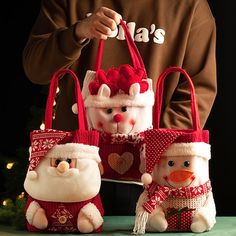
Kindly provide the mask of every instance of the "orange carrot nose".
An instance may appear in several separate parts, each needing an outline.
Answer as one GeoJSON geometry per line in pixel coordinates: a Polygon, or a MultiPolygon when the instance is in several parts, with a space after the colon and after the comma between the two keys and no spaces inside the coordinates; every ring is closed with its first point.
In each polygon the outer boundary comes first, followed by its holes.
{"type": "Polygon", "coordinates": [[[179,170],[171,172],[170,176],[169,174],[169,179],[173,182],[181,182],[185,181],[193,175],[193,172],[186,170],[179,170]]]}

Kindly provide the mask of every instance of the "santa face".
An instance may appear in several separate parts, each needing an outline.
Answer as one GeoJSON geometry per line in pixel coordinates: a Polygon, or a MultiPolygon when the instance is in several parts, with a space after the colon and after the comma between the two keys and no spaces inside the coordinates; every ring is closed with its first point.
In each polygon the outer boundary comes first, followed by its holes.
{"type": "Polygon", "coordinates": [[[122,105],[124,106],[115,107],[97,108],[93,107],[87,108],[87,112],[89,119],[89,126],[97,130],[102,131],[109,133],[116,134],[127,134],[138,133],[143,131],[151,127],[152,122],[152,118],[150,114],[152,114],[152,106],[142,107],[128,106],[122,105]]]}
{"type": "Polygon", "coordinates": [[[202,184],[209,180],[208,167],[208,160],[198,156],[163,156],[156,165],[153,173],[153,177],[156,182],[162,186],[167,186],[173,188],[186,187],[193,186],[197,186],[202,184]]]}
{"type": "MultiPolygon", "coordinates": [[[[89,158],[89,153],[87,154],[87,158],[85,157],[80,158],[79,152],[76,158],[76,154],[70,155],[69,152],[67,158],[64,151],[62,156],[55,152],[56,149],[52,148],[36,168],[35,171],[30,171],[28,172],[24,183],[24,187],[27,193],[36,199],[45,201],[60,202],[78,202],[90,199],[98,194],[100,187],[101,179],[97,160],[96,162],[93,158],[89,158]],[[32,172],[36,172],[33,176],[32,172]]],[[[63,145],[57,145],[63,150],[63,145]]]]}

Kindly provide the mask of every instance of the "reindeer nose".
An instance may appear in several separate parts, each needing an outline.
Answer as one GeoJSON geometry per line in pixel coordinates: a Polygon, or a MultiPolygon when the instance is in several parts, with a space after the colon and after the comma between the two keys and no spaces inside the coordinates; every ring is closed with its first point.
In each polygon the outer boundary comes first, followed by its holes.
{"type": "Polygon", "coordinates": [[[124,117],[120,114],[116,114],[115,116],[114,114],[113,120],[117,123],[121,122],[122,120],[123,122],[124,117]]]}

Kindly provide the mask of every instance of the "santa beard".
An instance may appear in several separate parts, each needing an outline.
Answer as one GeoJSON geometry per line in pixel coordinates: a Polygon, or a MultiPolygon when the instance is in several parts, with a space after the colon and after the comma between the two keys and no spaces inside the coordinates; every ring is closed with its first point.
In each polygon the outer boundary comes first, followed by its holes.
{"type": "Polygon", "coordinates": [[[27,193],[32,197],[36,199],[44,201],[59,202],[78,202],[87,200],[92,198],[97,195],[100,189],[101,178],[97,162],[93,160],[89,159],[81,159],[77,160],[77,164],[76,168],[71,168],[67,171],[63,173],[58,172],[56,168],[50,166],[50,158],[45,158],[36,169],[37,176],[34,180],[27,175],[24,183],[24,187],[27,193]]]}

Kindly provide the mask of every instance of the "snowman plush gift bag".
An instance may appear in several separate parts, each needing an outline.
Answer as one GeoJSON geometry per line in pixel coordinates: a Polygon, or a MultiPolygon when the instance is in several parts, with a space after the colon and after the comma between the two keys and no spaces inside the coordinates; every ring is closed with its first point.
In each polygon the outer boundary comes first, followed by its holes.
{"type": "Polygon", "coordinates": [[[142,234],[146,231],[152,232],[175,231],[191,231],[197,233],[208,231],[213,227],[216,221],[216,211],[209,174],[209,160],[211,156],[208,130],[201,130],[200,125],[199,114],[196,100],[194,87],[191,79],[184,69],[177,67],[170,67],[163,72],[158,79],[155,99],[153,121],[155,127],[151,130],[145,131],[145,165],[146,171],[141,178],[145,186],[144,192],[140,196],[136,208],[135,224],[133,231],[136,234],[142,234]],[[182,74],[187,80],[190,90],[192,118],[192,129],[180,130],[159,128],[160,120],[164,82],[168,75],[173,72],[182,74]]]}
{"type": "MultiPolygon", "coordinates": [[[[134,65],[125,64],[121,65],[117,68],[111,68],[106,71],[100,68],[102,57],[104,44],[104,40],[100,40],[96,60],[94,72],[91,70],[87,71],[84,81],[82,92],[87,115],[89,128],[100,132],[99,153],[102,160],[102,164],[104,171],[102,179],[106,181],[138,181],[140,184],[140,179],[142,171],[141,163],[142,157],[143,132],[152,127],[152,109],[154,102],[154,93],[152,89],[152,80],[147,77],[145,68],[142,59],[125,23],[121,19],[120,27],[122,27],[133,64],[134,65]]],[[[76,109],[73,110],[76,114],[76,109]]]]}
{"type": "Polygon", "coordinates": [[[51,82],[46,106],[45,117],[45,130],[35,130],[30,133],[31,144],[28,171],[24,183],[24,187],[28,195],[25,211],[28,230],[34,232],[59,232],[64,233],[79,232],[83,233],[98,232],[102,231],[104,213],[99,193],[100,189],[101,179],[99,168],[100,158],[98,145],[99,133],[95,131],[88,131],[87,126],[84,105],[77,76],[70,69],[60,69],[54,73],[51,82]],[[69,74],[74,79],[75,87],[75,95],[77,103],[78,117],[78,129],[74,131],[65,131],[52,129],[52,124],[53,104],[55,97],[58,84],[58,79],[65,74],[69,74]]]}

